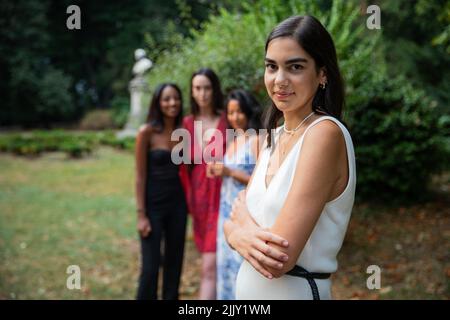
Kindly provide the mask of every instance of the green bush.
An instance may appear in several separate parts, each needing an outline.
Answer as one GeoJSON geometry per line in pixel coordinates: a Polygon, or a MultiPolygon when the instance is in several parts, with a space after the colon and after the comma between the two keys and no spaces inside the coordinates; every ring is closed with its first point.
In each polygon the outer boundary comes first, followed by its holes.
{"type": "Polygon", "coordinates": [[[370,98],[352,106],[351,113],[351,131],[356,148],[358,179],[358,197],[364,199],[388,200],[396,202],[405,202],[423,199],[427,196],[427,188],[433,174],[448,168],[448,140],[445,136],[445,130],[448,125],[448,117],[439,113],[437,107],[437,102],[427,97],[424,92],[412,87],[405,78],[399,77],[395,79],[384,79],[359,88],[358,93],[370,98]]]}
{"type": "Polygon", "coordinates": [[[129,113],[130,113],[130,98],[125,96],[116,96],[111,102],[111,114],[114,125],[118,128],[123,128],[127,122],[129,113]]]}
{"type": "Polygon", "coordinates": [[[85,153],[89,153],[94,143],[92,138],[76,135],[62,131],[57,130],[53,131],[37,131],[22,133],[4,134],[0,135],[0,151],[13,153],[19,155],[24,155],[29,156],[38,155],[44,152],[61,151],[65,152],[70,156],[78,157],[85,153]]]}
{"type": "Polygon", "coordinates": [[[17,64],[15,67],[8,84],[12,86],[7,95],[0,111],[0,125],[7,125],[16,124],[27,127],[50,126],[51,123],[65,121],[72,119],[76,112],[69,90],[71,85],[72,79],[62,71],[50,66],[40,69],[33,65],[32,61],[26,61],[17,64]]]}
{"type": "Polygon", "coordinates": [[[134,148],[135,139],[132,137],[130,137],[119,139],[113,133],[109,133],[100,136],[98,142],[102,145],[106,145],[120,149],[127,150],[133,150],[134,148]]]}
{"type": "Polygon", "coordinates": [[[111,110],[112,112],[112,118],[113,122],[116,127],[124,127],[128,119],[129,114],[130,110],[130,104],[129,97],[123,96],[119,96],[114,98],[111,104],[112,108],[111,110]]]}
{"type": "Polygon", "coordinates": [[[420,90],[411,86],[402,77],[392,78],[388,76],[389,64],[385,62],[386,53],[381,43],[382,31],[366,29],[366,16],[361,11],[360,3],[356,1],[337,1],[330,2],[311,0],[299,1],[261,0],[245,6],[244,12],[231,12],[221,9],[220,14],[203,25],[201,31],[192,31],[192,38],[186,38],[171,50],[160,54],[149,76],[150,83],[155,84],[166,81],[175,82],[181,86],[185,100],[189,102],[189,83],[192,72],[201,67],[212,67],[218,74],[225,91],[238,87],[250,90],[266,105],[267,97],[263,83],[264,64],[263,60],[265,40],[271,29],[288,16],[309,14],[315,16],[323,23],[334,39],[341,69],[346,83],[347,106],[344,112],[344,120],[348,125],[354,139],[357,160],[358,178],[357,194],[360,199],[384,198],[388,201],[403,201],[423,193],[433,174],[443,169],[443,160],[450,153],[443,129],[449,121],[434,108],[436,102],[431,100],[420,90]]]}
{"type": "MultiPolygon", "coordinates": [[[[192,30],[192,38],[179,39],[179,44],[170,51],[161,52],[149,76],[150,83],[155,84],[163,82],[175,82],[181,86],[186,102],[188,97],[191,73],[202,67],[211,67],[219,74],[224,91],[228,91],[234,88],[242,88],[252,91],[263,101],[268,102],[263,81],[264,67],[264,47],[267,36],[274,26],[289,16],[301,14],[311,14],[321,20],[333,36],[340,59],[341,67],[350,80],[360,81],[364,74],[355,70],[355,63],[366,63],[370,60],[379,39],[379,33],[369,32],[365,27],[365,19],[359,15],[360,10],[358,5],[351,1],[334,1],[331,7],[321,8],[316,0],[303,1],[261,0],[251,4],[243,5],[245,9],[244,13],[231,13],[224,9],[220,10],[220,15],[211,17],[210,21],[204,24],[201,30],[192,30]]],[[[369,63],[366,67],[373,66],[369,63]]]]}
{"type": "Polygon", "coordinates": [[[36,82],[38,95],[39,98],[36,102],[36,112],[40,115],[41,119],[48,121],[67,120],[75,113],[75,107],[72,102],[69,90],[71,85],[72,79],[62,71],[57,69],[49,68],[49,70],[38,78],[38,81],[36,82]]]}
{"type": "Polygon", "coordinates": [[[31,156],[35,156],[45,152],[59,151],[64,152],[69,156],[75,158],[81,157],[92,152],[92,150],[100,145],[106,145],[125,150],[133,150],[134,146],[134,138],[118,139],[113,131],[93,132],[73,132],[67,131],[53,130],[51,131],[36,131],[21,133],[5,133],[0,135],[0,151],[13,153],[17,155],[31,156]]]}
{"type": "Polygon", "coordinates": [[[116,126],[114,122],[112,114],[110,110],[94,110],[87,113],[83,118],[80,123],[79,128],[82,130],[102,130],[115,128],[116,126]]]}
{"type": "Polygon", "coordinates": [[[72,142],[67,142],[61,145],[60,150],[67,153],[70,157],[75,158],[81,158],[84,154],[88,154],[92,151],[92,147],[87,143],[84,141],[77,142],[71,141],[72,142]]]}

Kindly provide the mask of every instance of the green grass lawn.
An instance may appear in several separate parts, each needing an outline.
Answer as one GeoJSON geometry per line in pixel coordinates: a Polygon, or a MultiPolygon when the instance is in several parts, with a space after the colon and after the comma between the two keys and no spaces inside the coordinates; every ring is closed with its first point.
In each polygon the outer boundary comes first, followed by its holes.
{"type": "MultiPolygon", "coordinates": [[[[29,158],[0,154],[0,299],[134,299],[139,271],[139,244],[135,230],[134,179],[134,162],[132,153],[101,147],[83,159],[68,159],[64,153],[48,153],[36,158],[29,158]],[[70,290],[66,288],[67,268],[71,265],[78,265],[81,270],[81,290],[70,290]]],[[[450,299],[450,213],[447,199],[405,208],[389,208],[358,205],[354,209],[345,243],[338,257],[339,265],[338,273],[333,276],[333,296],[338,299],[450,299]],[[381,290],[367,290],[366,285],[366,267],[374,263],[382,268],[381,290]]],[[[181,298],[197,298],[200,270],[200,258],[188,233],[181,289],[181,298]]]]}
{"type": "Polygon", "coordinates": [[[35,160],[1,154],[0,162],[0,298],[39,299],[54,299],[115,298],[132,299],[135,291],[138,263],[138,248],[136,239],[135,226],[133,187],[133,159],[131,154],[104,148],[97,151],[90,157],[79,160],[67,160],[65,155],[58,153],[48,154],[35,160]],[[70,290],[66,288],[66,270],[69,265],[78,265],[81,270],[82,290],[70,290]]]}

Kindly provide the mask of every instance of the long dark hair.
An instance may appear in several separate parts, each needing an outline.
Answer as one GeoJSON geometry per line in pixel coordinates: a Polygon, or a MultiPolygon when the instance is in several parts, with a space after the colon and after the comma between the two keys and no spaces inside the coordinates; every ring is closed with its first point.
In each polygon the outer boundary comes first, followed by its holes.
{"type": "MultiPolygon", "coordinates": [[[[293,39],[314,59],[316,67],[316,71],[319,72],[320,68],[324,68],[327,79],[326,89],[318,88],[312,102],[312,112],[325,114],[336,118],[341,121],[341,114],[345,103],[344,92],[344,83],[338,66],[336,50],[331,36],[321,23],[314,16],[293,16],[283,21],[272,30],[267,39],[265,47],[265,53],[271,40],[282,37],[288,37],[293,39]]],[[[271,145],[271,129],[276,128],[278,122],[283,115],[273,102],[265,114],[265,127],[268,131],[267,141],[269,148],[271,145]]]]}
{"type": "Polygon", "coordinates": [[[262,108],[257,100],[248,92],[244,90],[240,89],[232,90],[228,95],[226,104],[227,106],[230,100],[236,100],[239,102],[239,106],[241,110],[246,116],[248,120],[248,129],[253,129],[257,130],[262,128],[261,119],[262,108]]]}
{"type": "Polygon", "coordinates": [[[214,71],[208,68],[202,68],[193,73],[191,78],[190,91],[191,108],[191,112],[194,116],[198,115],[199,111],[199,107],[192,94],[192,81],[195,76],[199,75],[203,75],[207,77],[210,81],[212,86],[213,96],[213,102],[212,100],[213,108],[213,112],[215,115],[219,115],[221,110],[223,109],[223,105],[224,101],[222,92],[220,82],[218,77],[214,71]]]}
{"type": "Polygon", "coordinates": [[[179,114],[175,117],[175,128],[181,127],[183,115],[183,104],[181,91],[177,85],[173,83],[164,83],[157,86],[153,95],[150,105],[149,112],[147,117],[147,121],[152,127],[154,129],[160,132],[164,130],[164,117],[161,108],[160,100],[164,89],[168,87],[174,88],[177,92],[179,96],[180,100],[180,110],[179,114]]]}

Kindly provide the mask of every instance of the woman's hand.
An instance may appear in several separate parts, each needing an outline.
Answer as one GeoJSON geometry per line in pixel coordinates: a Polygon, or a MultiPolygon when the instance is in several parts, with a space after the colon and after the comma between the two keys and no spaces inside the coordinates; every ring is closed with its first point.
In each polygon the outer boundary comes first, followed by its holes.
{"type": "Polygon", "coordinates": [[[227,167],[222,163],[217,162],[215,163],[208,164],[208,165],[211,175],[218,177],[229,176],[230,174],[230,169],[227,167]]]}
{"type": "Polygon", "coordinates": [[[138,217],[137,225],[137,229],[141,237],[145,238],[146,237],[150,234],[152,230],[150,222],[148,218],[144,216],[140,217],[138,217]]]}
{"type": "Polygon", "coordinates": [[[215,177],[213,169],[214,167],[214,163],[207,163],[206,170],[206,177],[209,178],[213,178],[215,177]]]}
{"type": "Polygon", "coordinates": [[[251,216],[245,203],[245,191],[241,191],[233,204],[231,216],[231,219],[226,222],[227,226],[225,228],[229,230],[227,240],[230,245],[237,251],[260,273],[270,279],[274,276],[267,270],[267,266],[277,269],[281,269],[284,263],[288,260],[288,256],[279,250],[270,246],[269,243],[273,243],[283,247],[289,246],[286,240],[258,226],[251,216]]]}

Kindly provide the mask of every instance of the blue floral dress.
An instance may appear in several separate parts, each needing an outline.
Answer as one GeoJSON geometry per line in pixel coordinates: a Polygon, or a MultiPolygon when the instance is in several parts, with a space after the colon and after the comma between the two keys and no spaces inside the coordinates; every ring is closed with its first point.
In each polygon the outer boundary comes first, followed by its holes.
{"type": "MultiPolygon", "coordinates": [[[[232,250],[226,241],[223,230],[224,221],[229,219],[232,205],[239,192],[247,187],[245,185],[230,177],[224,177],[222,183],[221,190],[217,237],[217,254],[216,258],[217,272],[217,281],[216,285],[217,295],[217,299],[222,300],[235,300],[235,287],[237,274],[243,259],[237,251],[232,250]]],[[[247,139],[247,141],[241,145],[234,155],[225,154],[223,163],[227,168],[239,170],[251,175],[255,165],[256,160],[251,151],[251,139],[247,139]]]]}

